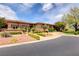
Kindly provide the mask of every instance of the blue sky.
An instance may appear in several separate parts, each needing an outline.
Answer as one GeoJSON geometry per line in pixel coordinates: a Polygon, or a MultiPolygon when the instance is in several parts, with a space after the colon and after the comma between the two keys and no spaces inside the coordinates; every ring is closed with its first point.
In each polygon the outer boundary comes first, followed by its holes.
{"type": "Polygon", "coordinates": [[[1,3],[0,6],[0,16],[3,17],[4,17],[8,19],[15,20],[19,20],[29,22],[40,22],[51,23],[52,24],[56,22],[61,20],[63,15],[68,12],[69,12],[69,10],[73,7],[79,7],[79,4],[75,3],[77,4],[72,3],[74,4],[69,3],[71,4],[67,3],[1,3]]]}

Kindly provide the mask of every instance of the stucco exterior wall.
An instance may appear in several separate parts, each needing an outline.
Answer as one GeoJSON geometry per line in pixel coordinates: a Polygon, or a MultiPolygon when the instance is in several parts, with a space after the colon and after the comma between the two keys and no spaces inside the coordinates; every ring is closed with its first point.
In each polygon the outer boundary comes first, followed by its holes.
{"type": "Polygon", "coordinates": [[[44,31],[43,26],[45,25],[49,27],[47,28],[52,28],[54,26],[52,25],[51,25],[43,23],[27,23],[23,22],[19,21],[21,22],[17,21],[19,22],[15,21],[6,21],[7,25],[8,25],[8,29],[13,29],[13,25],[15,27],[21,28],[19,27],[26,27],[35,26],[35,30],[40,31],[44,31]]]}

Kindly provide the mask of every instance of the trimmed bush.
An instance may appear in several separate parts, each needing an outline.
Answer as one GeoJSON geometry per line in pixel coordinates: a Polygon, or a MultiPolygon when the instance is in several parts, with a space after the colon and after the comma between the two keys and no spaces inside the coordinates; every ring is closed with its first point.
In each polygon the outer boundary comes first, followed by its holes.
{"type": "Polygon", "coordinates": [[[22,34],[21,32],[8,32],[13,35],[22,34]]]}
{"type": "Polygon", "coordinates": [[[29,32],[29,36],[30,36],[38,40],[40,40],[40,37],[37,35],[30,33],[29,32]]]}
{"type": "Polygon", "coordinates": [[[10,34],[6,32],[0,34],[2,38],[3,37],[11,37],[11,34],[10,34]]]}

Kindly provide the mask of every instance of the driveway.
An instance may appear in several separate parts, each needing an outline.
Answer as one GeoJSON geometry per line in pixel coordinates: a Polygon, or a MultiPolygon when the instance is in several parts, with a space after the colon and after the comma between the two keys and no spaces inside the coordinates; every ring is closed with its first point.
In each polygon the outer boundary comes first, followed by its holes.
{"type": "Polygon", "coordinates": [[[57,38],[54,40],[49,40],[35,43],[27,44],[16,46],[1,48],[0,49],[0,56],[79,56],[79,38],[77,37],[67,36],[64,36],[57,38]]]}

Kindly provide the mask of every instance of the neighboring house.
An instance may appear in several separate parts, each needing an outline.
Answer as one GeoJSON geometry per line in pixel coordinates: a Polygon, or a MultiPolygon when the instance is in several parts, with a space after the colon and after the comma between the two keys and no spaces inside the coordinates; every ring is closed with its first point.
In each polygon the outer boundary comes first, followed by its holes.
{"type": "Polygon", "coordinates": [[[7,25],[7,29],[15,29],[20,28],[31,27],[29,28],[34,27],[35,27],[35,30],[42,31],[44,31],[43,26],[46,25],[48,29],[49,28],[53,28],[53,25],[52,24],[42,23],[35,23],[25,22],[17,20],[6,20],[8,19],[5,20],[7,25]]]}

